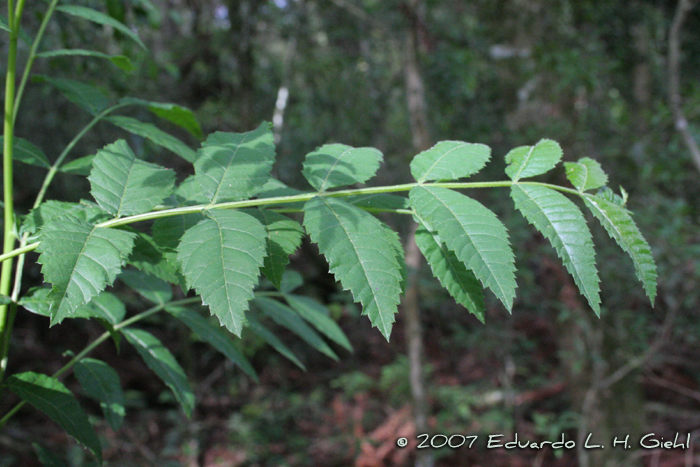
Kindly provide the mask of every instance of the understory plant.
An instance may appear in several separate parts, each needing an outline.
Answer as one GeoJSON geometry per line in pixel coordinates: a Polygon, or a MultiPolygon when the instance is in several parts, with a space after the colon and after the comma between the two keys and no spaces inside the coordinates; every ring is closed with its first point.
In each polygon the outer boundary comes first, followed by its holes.
{"type": "Polygon", "coordinates": [[[327,259],[331,272],[388,340],[408,274],[401,239],[376,213],[409,216],[417,225],[415,240],[435,276],[456,301],[484,321],[484,289],[489,289],[511,312],[515,295],[515,259],[505,226],[491,210],[462,192],[479,188],[508,189],[518,211],[549,240],[595,314],[600,312],[599,281],[592,238],[584,215],[572,198],[582,203],[631,258],[638,277],[653,304],[656,292],[656,271],[650,249],[625,206],[627,193],[616,194],[606,186],[609,179],[597,162],[588,158],[563,163],[570,188],[531,180],[554,169],[562,160],[562,150],[555,141],[544,139],[534,145],[515,148],[506,155],[506,179],[487,182],[462,181],[480,171],[492,157],[489,146],[446,140],[415,156],[410,165],[413,181],[393,186],[366,186],[380,167],[383,156],[379,150],[327,143],[306,155],[302,173],[312,189],[293,189],[270,176],[275,157],[274,135],[266,122],[245,133],[216,132],[204,137],[193,112],[178,105],[125,97],[114,102],[95,87],[65,78],[36,77],[44,85],[52,86],[93,117],[53,162],[33,143],[15,136],[15,122],[35,58],[81,55],[109,60],[128,69],[130,59],[87,50],[39,50],[44,32],[55,11],[111,27],[145,48],[134,31],[104,13],[82,6],[49,4],[27,55],[21,77],[17,72],[20,25],[24,1],[8,0],[7,18],[0,18],[8,45],[3,141],[4,243],[0,289],[0,392],[17,394],[22,401],[0,417],[0,429],[27,403],[44,412],[102,462],[102,444],[81,406],[61,380],[72,371],[86,395],[99,401],[108,425],[117,430],[124,420],[124,397],[116,371],[102,361],[87,357],[94,348],[108,341],[117,346],[131,344],[153,372],[165,382],[188,417],[196,404],[192,388],[176,358],[156,337],[138,325],[156,312],[178,321],[229,358],[254,380],[257,374],[240,349],[241,333],[253,332],[300,367],[304,365],[265,323],[286,327],[319,352],[338,359],[328,341],[350,350],[349,341],[321,304],[293,292],[302,282],[299,275],[285,269],[306,234],[327,259]],[[75,355],[54,375],[31,372],[8,374],[15,314],[29,312],[47,316],[51,327],[67,319],[95,319],[105,328],[104,333],[75,355]],[[165,148],[193,165],[194,174],[177,183],[175,171],[140,159],[125,140],[119,140],[90,155],[73,155],[75,144],[98,122],[107,122],[165,148]],[[20,216],[13,207],[13,161],[46,169],[44,181],[30,212],[20,216]],[[57,171],[88,176],[92,199],[76,203],[44,198],[57,171]],[[196,150],[153,125],[117,112],[137,105],[204,140],[196,150]],[[152,303],[151,307],[127,317],[125,304],[107,288],[118,280],[152,303]],[[46,286],[25,290],[22,286],[25,254],[36,249],[46,286]]]}

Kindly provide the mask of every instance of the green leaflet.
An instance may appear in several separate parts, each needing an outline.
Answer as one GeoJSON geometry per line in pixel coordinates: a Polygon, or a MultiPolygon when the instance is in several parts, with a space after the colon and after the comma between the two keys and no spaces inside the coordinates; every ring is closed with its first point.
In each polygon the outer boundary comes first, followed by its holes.
{"type": "Polygon", "coordinates": [[[331,319],[328,315],[328,311],[325,306],[308,297],[297,295],[285,294],[284,297],[290,307],[300,315],[304,319],[313,326],[320,332],[337,344],[352,352],[353,349],[348,339],[336,322],[331,319]]]}
{"type": "Polygon", "coordinates": [[[106,59],[110,61],[125,72],[131,72],[135,70],[134,65],[128,57],[124,55],[111,55],[96,51],[81,49],[60,49],[58,50],[48,51],[36,54],[37,57],[46,58],[53,58],[67,56],[85,56],[106,59]]]}
{"type": "Polygon", "coordinates": [[[58,423],[67,433],[86,447],[93,453],[100,463],[102,462],[102,455],[100,442],[86,415],[71,392],[57,379],[46,375],[28,372],[13,375],[7,379],[6,384],[8,388],[26,401],[58,423]]]}
{"type": "Polygon", "coordinates": [[[46,281],[54,284],[50,296],[52,300],[51,315],[51,325],[59,323],[65,318],[72,316],[78,307],[88,302],[108,285],[112,284],[124,263],[132,248],[135,234],[119,230],[96,227],[82,220],[67,217],[53,220],[45,225],[41,231],[41,242],[37,248],[41,255],[38,262],[42,264],[42,271],[46,281]]]}
{"type": "Polygon", "coordinates": [[[38,459],[42,466],[47,467],[68,467],[68,465],[61,459],[50,451],[45,448],[37,443],[31,443],[34,449],[38,459]]]}
{"type": "Polygon", "coordinates": [[[119,276],[120,280],[147,300],[158,305],[163,305],[172,299],[172,286],[167,282],[144,272],[131,270],[123,270],[119,276]]]}
{"type": "Polygon", "coordinates": [[[323,339],[310,327],[303,321],[295,311],[278,301],[265,297],[257,297],[253,300],[253,304],[276,323],[290,330],[312,347],[329,357],[337,361],[338,357],[323,339]]]}
{"type": "Polygon", "coordinates": [[[653,305],[656,296],[657,278],[656,266],[649,246],[639,230],[627,209],[597,196],[586,194],[583,198],[587,206],[593,214],[601,223],[609,234],[625,252],[629,254],[634,264],[636,275],[642,283],[648,297],[653,305]]]}
{"type": "Polygon", "coordinates": [[[267,248],[267,254],[265,258],[262,271],[267,278],[275,287],[279,289],[281,285],[282,276],[286,266],[289,262],[289,256],[296,251],[301,243],[302,237],[304,233],[302,227],[295,221],[286,216],[264,209],[257,210],[245,210],[246,213],[256,218],[262,224],[266,231],[265,241],[267,248]]]}
{"type": "Polygon", "coordinates": [[[516,207],[534,227],[548,239],[572,276],[579,289],[597,315],[600,315],[599,280],[595,262],[595,253],[590,232],[583,216],[577,206],[563,195],[549,188],[538,186],[513,184],[511,188],[511,195],[516,207]]]}
{"type": "Polygon", "coordinates": [[[205,305],[209,305],[212,313],[219,318],[220,323],[240,337],[249,300],[253,297],[253,288],[257,283],[265,252],[265,242],[266,232],[258,220],[249,215],[235,210],[218,210],[209,212],[207,217],[189,230],[183,235],[178,248],[178,258],[189,287],[194,287],[201,296],[205,305]]]}
{"type": "Polygon", "coordinates": [[[99,402],[106,419],[112,429],[116,431],[121,427],[125,415],[124,396],[121,386],[119,377],[116,371],[110,366],[102,361],[90,358],[83,358],[74,366],[74,371],[77,378],[86,393],[91,397],[99,402]]]}
{"type": "Polygon", "coordinates": [[[98,296],[93,298],[89,303],[78,308],[75,312],[74,317],[87,318],[96,318],[101,319],[112,325],[117,324],[123,320],[126,314],[126,308],[124,303],[112,293],[106,292],[101,292],[98,296]]]}
{"type": "Polygon", "coordinates": [[[388,340],[402,289],[403,275],[401,266],[397,260],[396,241],[388,235],[381,222],[368,213],[338,199],[315,197],[307,202],[304,207],[304,226],[314,242],[318,244],[320,250],[329,262],[330,270],[340,281],[344,288],[351,291],[355,300],[361,303],[372,324],[377,327],[388,340]]]}
{"type": "Polygon", "coordinates": [[[130,117],[122,116],[111,116],[103,119],[125,130],[130,133],[141,136],[162,147],[171,151],[189,162],[194,162],[197,156],[194,150],[172,135],[161,130],[153,124],[141,121],[130,117]]]}
{"type": "Polygon", "coordinates": [[[58,168],[59,171],[75,175],[88,176],[92,168],[92,162],[95,156],[96,155],[89,155],[74,160],[64,164],[58,168]]]}
{"type": "Polygon", "coordinates": [[[110,26],[124,34],[138,44],[144,51],[148,49],[140,39],[137,34],[128,27],[122,23],[113,18],[93,9],[81,6],[71,5],[64,5],[56,7],[56,10],[68,14],[88,20],[98,24],[106,25],[110,26]]]}
{"type": "Polygon", "coordinates": [[[507,165],[505,173],[515,182],[523,178],[527,178],[545,173],[552,169],[561,159],[563,153],[559,144],[553,140],[543,139],[533,146],[523,146],[512,149],[505,157],[507,165]]]}
{"type": "Polygon", "coordinates": [[[96,223],[107,218],[107,214],[94,203],[84,200],[79,203],[72,203],[53,200],[49,200],[41,204],[30,212],[26,217],[20,228],[20,234],[33,234],[45,224],[54,219],[66,216],[77,218],[92,224],[96,223]]]}
{"type": "Polygon", "coordinates": [[[578,163],[564,162],[567,179],[581,192],[592,189],[599,188],[607,184],[608,178],[599,163],[591,158],[586,157],[578,160],[578,163]]]}
{"type": "MultiPolygon", "coordinates": [[[[13,139],[13,160],[15,160],[27,164],[49,169],[52,165],[42,150],[27,140],[14,136],[13,139]]],[[[0,146],[4,145],[4,137],[0,135],[0,146]]]]}
{"type": "Polygon", "coordinates": [[[144,106],[154,114],[186,130],[200,140],[205,138],[197,119],[193,112],[187,108],[176,104],[147,101],[142,99],[126,97],[121,99],[120,103],[144,106]]]}
{"type": "Polygon", "coordinates": [[[382,153],[374,148],[354,148],[341,144],[327,144],[306,155],[302,173],[312,186],[319,191],[324,191],[331,188],[359,183],[363,183],[375,175],[383,158],[382,153]]]}
{"type": "Polygon", "coordinates": [[[387,193],[378,193],[345,197],[344,200],[348,203],[361,208],[369,212],[377,212],[388,211],[392,212],[399,209],[408,209],[409,207],[408,199],[404,196],[400,196],[387,193]]]}
{"type": "Polygon", "coordinates": [[[201,213],[191,213],[193,214],[178,215],[156,219],[153,224],[153,239],[157,245],[166,249],[175,250],[180,242],[182,237],[186,231],[205,218],[201,213]]]}
{"type": "Polygon", "coordinates": [[[184,371],[170,351],[153,335],[143,330],[130,328],[124,328],[119,330],[134,347],[147,365],[172,391],[188,417],[190,417],[195,403],[195,398],[184,371]]]}
{"type": "MultiPolygon", "coordinates": [[[[184,289],[185,285],[184,277],[180,274],[175,252],[169,250],[165,250],[158,245],[151,237],[143,233],[139,232],[135,240],[131,255],[127,258],[127,263],[146,273],[150,274],[164,281],[181,285],[184,289]]],[[[173,242],[172,248],[175,248],[184,230],[179,235],[173,242]]],[[[195,223],[202,218],[201,216],[191,224],[197,224],[195,223]]]]}
{"type": "Polygon", "coordinates": [[[261,191],[264,184],[269,178],[271,169],[275,156],[274,138],[268,123],[263,123],[255,130],[241,134],[217,132],[209,135],[198,152],[198,157],[194,164],[196,178],[201,187],[203,192],[213,204],[224,201],[235,201],[249,198],[261,191]]]}
{"type": "Polygon", "coordinates": [[[411,172],[415,180],[421,183],[429,181],[454,180],[472,175],[482,169],[490,158],[490,149],[487,145],[455,141],[442,141],[431,148],[416,155],[410,164],[411,172]]]}
{"type": "Polygon", "coordinates": [[[171,192],[174,184],[174,172],[156,165],[137,159],[126,142],[122,139],[99,150],[93,161],[93,168],[88,179],[91,185],[91,193],[99,205],[105,210],[118,217],[133,215],[148,212],[163,201],[171,192]]]}
{"type": "Polygon", "coordinates": [[[164,309],[179,320],[204,341],[208,343],[218,350],[225,356],[239,367],[256,382],[259,382],[257,375],[250,363],[235,345],[230,335],[219,327],[214,326],[206,319],[194,311],[186,308],[170,306],[164,309]]]}
{"type": "Polygon", "coordinates": [[[449,249],[454,251],[457,257],[485,286],[490,288],[510,312],[516,288],[515,275],[514,256],[508,241],[507,231],[495,214],[476,201],[466,196],[451,190],[439,187],[425,187],[419,186],[412,189],[409,194],[410,201],[418,216],[434,229],[449,249]]]}
{"type": "Polygon", "coordinates": [[[108,97],[97,88],[93,86],[73,80],[62,78],[52,78],[44,76],[37,76],[36,79],[47,82],[57,88],[67,99],[85,110],[95,116],[109,107],[111,103],[108,97]]]}
{"type": "Polygon", "coordinates": [[[458,259],[455,253],[446,246],[438,234],[428,226],[418,215],[413,216],[420,225],[415,234],[415,241],[431,268],[433,274],[448,291],[455,301],[463,306],[483,323],[485,318],[485,307],[483,291],[480,284],[472,271],[466,268],[464,264],[458,259]]]}

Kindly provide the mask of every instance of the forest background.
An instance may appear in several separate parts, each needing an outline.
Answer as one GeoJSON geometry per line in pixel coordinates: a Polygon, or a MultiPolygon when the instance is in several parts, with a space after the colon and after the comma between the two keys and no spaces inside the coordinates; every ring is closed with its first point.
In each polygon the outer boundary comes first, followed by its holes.
{"type": "MultiPolygon", "coordinates": [[[[178,327],[161,326],[158,336],[176,355],[195,384],[198,407],[187,420],[162,385],[129,349],[99,348],[94,355],[116,366],[128,396],[127,424],[114,433],[103,421],[97,428],[110,447],[104,455],[111,465],[230,466],[582,465],[700,465],[700,449],[538,450],[485,449],[484,437],[496,433],[533,441],[575,439],[590,431],[600,440],[654,433],[671,440],[676,432],[700,438],[700,228],[700,153],[692,142],[700,133],[700,36],[700,9],[685,1],[459,0],[274,0],[109,0],[86,3],[129,25],[149,48],[146,53],[111,28],[57,16],[47,30],[44,49],[91,48],[130,57],[131,72],[87,56],[37,60],[34,73],[83,80],[116,97],[131,96],[185,105],[196,113],[204,132],[253,130],[262,121],[272,121],[279,155],[272,174],[290,186],[306,187],[300,171],[303,155],[327,142],[380,148],[386,157],[377,182],[394,185],[408,179],[411,156],[445,138],[487,144],[493,149],[493,161],[480,176],[501,180],[507,150],[549,137],[561,143],[567,161],[591,156],[606,168],[612,188],[624,187],[637,223],[651,245],[659,270],[659,294],[653,309],[645,299],[628,258],[593,224],[604,305],[600,320],[587,306],[549,244],[516,213],[506,190],[477,193],[507,224],[518,263],[518,293],[512,316],[490,295],[484,325],[451,300],[423,266],[417,274],[415,294],[405,300],[390,342],[386,342],[333,280],[315,247],[306,241],[290,265],[304,277],[303,293],[325,302],[347,335],[355,352],[334,347],[341,359],[335,362],[280,329],[279,333],[307,368],[303,371],[249,335],[240,345],[261,377],[258,384],[178,327]],[[480,435],[473,448],[416,450],[396,447],[399,435],[415,440],[420,427],[431,433],[480,435]],[[408,378],[417,355],[422,359],[424,391],[415,391],[420,378],[408,378]],[[407,316],[418,316],[421,330],[409,325],[407,316]]],[[[90,118],[51,87],[31,82],[17,124],[17,136],[29,138],[52,158],[90,118]]],[[[55,370],[63,363],[51,357],[99,334],[99,325],[75,319],[49,331],[45,317],[19,312],[15,327],[24,352],[14,358],[12,372],[34,369],[38,360],[55,370]]],[[[0,434],[0,467],[38,465],[27,440],[37,439],[67,458],[70,466],[88,465],[89,456],[39,413],[27,411],[0,434]]],[[[140,157],[185,170],[173,153],[103,122],[78,143],[74,157],[90,155],[108,143],[125,136],[140,157]]],[[[25,214],[43,179],[34,167],[16,164],[16,209],[25,214]]],[[[90,197],[86,179],[61,173],[46,198],[74,201],[90,197]]],[[[37,30],[42,2],[27,5],[25,29],[37,30]]],[[[153,120],[194,148],[200,144],[191,135],[153,120]]],[[[27,287],[41,283],[39,265],[29,262],[27,287]]],[[[563,172],[551,173],[548,181],[566,184],[563,172]]]]}

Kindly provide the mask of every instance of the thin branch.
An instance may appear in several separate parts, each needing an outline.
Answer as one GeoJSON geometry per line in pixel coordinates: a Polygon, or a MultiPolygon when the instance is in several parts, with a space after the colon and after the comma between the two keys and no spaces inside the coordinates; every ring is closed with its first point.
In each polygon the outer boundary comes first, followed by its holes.
{"type": "Polygon", "coordinates": [[[682,26],[688,13],[693,7],[693,0],[679,0],[669,33],[668,72],[670,104],[673,112],[675,128],[679,131],[690,153],[697,170],[700,172],[700,148],[695,140],[688,127],[688,121],[683,111],[680,89],[680,34],[682,26]]]}

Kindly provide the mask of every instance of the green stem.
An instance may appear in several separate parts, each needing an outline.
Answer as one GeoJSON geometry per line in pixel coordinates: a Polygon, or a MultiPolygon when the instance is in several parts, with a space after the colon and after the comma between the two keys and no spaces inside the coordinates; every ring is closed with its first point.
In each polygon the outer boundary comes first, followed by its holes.
{"type": "MultiPolygon", "coordinates": [[[[408,191],[412,188],[418,186],[440,187],[454,189],[465,189],[503,187],[508,187],[515,184],[540,186],[582,197],[584,193],[558,185],[536,182],[523,182],[501,181],[499,182],[486,182],[464,183],[455,182],[443,183],[427,183],[421,184],[415,183],[380,187],[376,187],[317,193],[306,193],[297,195],[228,202],[216,204],[206,204],[167,209],[114,219],[97,224],[97,227],[109,228],[132,224],[138,222],[180,215],[196,213],[214,209],[236,209],[265,206],[279,204],[287,204],[307,201],[316,196],[339,197],[346,197],[358,195],[386,193],[408,191]]],[[[0,262],[34,250],[40,243],[36,242],[0,255],[0,262]]],[[[380,211],[411,215],[412,211],[403,209],[380,210],[380,211]]]]}
{"type": "MultiPolygon", "coordinates": [[[[157,305],[113,326],[114,331],[120,330],[144,319],[170,306],[180,306],[201,303],[200,297],[192,297],[157,305]]],[[[55,378],[59,378],[70,370],[82,359],[98,346],[111,337],[110,331],[106,331],[87,346],[52,375],[55,378]]],[[[5,425],[10,418],[26,404],[25,400],[16,405],[0,419],[0,429],[5,425]]]]}
{"type": "MultiPolygon", "coordinates": [[[[4,138],[3,157],[4,234],[3,253],[11,252],[15,247],[13,192],[13,164],[14,122],[13,114],[15,95],[15,88],[19,16],[21,12],[22,0],[15,10],[13,0],[8,0],[8,18],[10,33],[8,53],[5,94],[4,119],[3,134],[4,138]]],[[[7,365],[7,355],[4,349],[8,346],[11,330],[11,307],[3,304],[0,308],[0,383],[2,382],[7,365]]],[[[13,261],[5,261],[2,265],[0,276],[0,294],[9,295],[11,284],[13,261]]]]}

